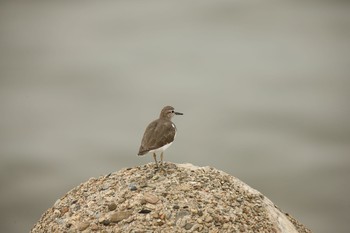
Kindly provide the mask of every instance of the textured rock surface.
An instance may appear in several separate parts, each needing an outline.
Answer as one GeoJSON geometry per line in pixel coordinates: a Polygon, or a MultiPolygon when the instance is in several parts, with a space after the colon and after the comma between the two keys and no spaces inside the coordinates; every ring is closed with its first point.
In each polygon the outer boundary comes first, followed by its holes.
{"type": "Polygon", "coordinates": [[[70,191],[56,202],[52,208],[48,209],[30,232],[138,232],[252,232],[312,232],[289,215],[282,212],[267,198],[236,178],[221,171],[208,167],[197,167],[190,164],[178,164],[166,163],[163,170],[155,170],[154,164],[147,164],[139,167],[129,168],[98,178],[92,178],[70,191]]]}

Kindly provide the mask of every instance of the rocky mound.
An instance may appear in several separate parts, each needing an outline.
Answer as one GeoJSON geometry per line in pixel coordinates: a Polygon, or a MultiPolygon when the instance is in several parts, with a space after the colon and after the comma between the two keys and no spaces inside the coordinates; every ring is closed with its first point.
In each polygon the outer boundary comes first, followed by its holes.
{"type": "Polygon", "coordinates": [[[105,232],[111,233],[122,232],[215,232],[312,232],[290,216],[283,213],[268,199],[258,192],[236,178],[221,171],[208,167],[197,167],[190,164],[178,164],[166,163],[163,170],[156,170],[154,164],[147,164],[139,167],[129,168],[97,178],[92,178],[70,191],[56,202],[52,208],[48,209],[30,232],[105,232]]]}

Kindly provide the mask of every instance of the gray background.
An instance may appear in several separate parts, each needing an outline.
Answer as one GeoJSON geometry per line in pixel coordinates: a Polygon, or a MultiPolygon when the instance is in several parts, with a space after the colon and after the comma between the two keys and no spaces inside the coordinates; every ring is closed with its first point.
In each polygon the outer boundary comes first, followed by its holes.
{"type": "Polygon", "coordinates": [[[350,55],[350,5],[348,1],[260,1],[256,0],[214,1],[128,1],[0,1],[0,186],[1,232],[28,232],[44,211],[66,192],[92,177],[151,162],[151,156],[136,157],[141,138],[146,125],[158,116],[161,108],[170,104],[186,115],[174,119],[178,129],[177,141],[166,151],[165,159],[172,162],[215,167],[239,178],[267,196],[276,204],[316,232],[348,232],[350,219],[349,211],[350,145],[349,87],[350,55]]]}

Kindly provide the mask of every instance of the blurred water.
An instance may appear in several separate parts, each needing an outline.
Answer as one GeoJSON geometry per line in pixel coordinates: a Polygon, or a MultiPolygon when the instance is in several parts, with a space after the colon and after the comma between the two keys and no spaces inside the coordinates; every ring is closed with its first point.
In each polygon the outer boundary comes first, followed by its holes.
{"type": "Polygon", "coordinates": [[[216,167],[238,177],[267,196],[276,204],[316,232],[347,232],[349,227],[349,195],[350,163],[349,72],[350,6],[347,1],[203,1],[152,1],[34,1],[30,2],[0,1],[0,183],[1,231],[6,232],[28,232],[44,211],[70,189],[91,177],[153,161],[150,156],[140,157],[136,155],[143,132],[147,124],[158,116],[161,108],[168,103],[186,115],[174,119],[178,129],[177,141],[165,152],[165,159],[174,162],[216,167]]]}

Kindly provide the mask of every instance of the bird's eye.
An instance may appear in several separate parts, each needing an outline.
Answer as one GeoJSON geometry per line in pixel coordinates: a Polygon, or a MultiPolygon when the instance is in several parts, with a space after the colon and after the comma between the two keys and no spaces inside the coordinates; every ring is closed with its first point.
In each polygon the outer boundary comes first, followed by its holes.
{"type": "Polygon", "coordinates": [[[174,113],[174,110],[170,111],[173,113],[174,113]]]}

